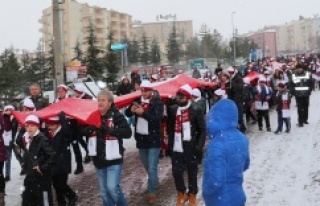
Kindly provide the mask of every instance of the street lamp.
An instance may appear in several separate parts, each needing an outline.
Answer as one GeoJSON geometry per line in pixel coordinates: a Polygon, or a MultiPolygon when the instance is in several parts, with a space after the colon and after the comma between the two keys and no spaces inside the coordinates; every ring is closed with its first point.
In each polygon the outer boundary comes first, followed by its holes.
{"type": "Polygon", "coordinates": [[[236,46],[235,42],[236,40],[235,35],[234,22],[234,18],[233,18],[235,13],[237,12],[232,12],[231,16],[232,26],[233,40],[233,52],[234,50],[233,55],[234,61],[234,65],[236,65],[236,46]]]}

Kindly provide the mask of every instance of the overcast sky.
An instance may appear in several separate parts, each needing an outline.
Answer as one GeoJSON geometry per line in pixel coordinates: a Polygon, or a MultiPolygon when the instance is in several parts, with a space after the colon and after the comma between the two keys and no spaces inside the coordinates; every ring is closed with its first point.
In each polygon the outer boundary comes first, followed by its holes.
{"type": "MultiPolygon", "coordinates": [[[[92,5],[95,5],[128,13],[132,15],[134,20],[141,20],[145,22],[156,21],[156,14],[176,14],[179,20],[193,20],[194,30],[198,31],[202,23],[206,23],[210,28],[214,28],[221,32],[224,38],[230,38],[232,33],[231,18],[231,13],[235,11],[234,20],[235,24],[240,34],[253,30],[260,29],[266,25],[280,25],[295,19],[298,19],[299,15],[310,17],[320,13],[320,0],[77,0],[80,2],[86,2],[92,5]]],[[[0,23],[1,27],[0,34],[0,51],[8,47],[13,46],[20,49],[34,50],[40,37],[39,29],[41,25],[38,21],[40,19],[42,10],[50,6],[52,0],[0,0],[0,23]]]]}

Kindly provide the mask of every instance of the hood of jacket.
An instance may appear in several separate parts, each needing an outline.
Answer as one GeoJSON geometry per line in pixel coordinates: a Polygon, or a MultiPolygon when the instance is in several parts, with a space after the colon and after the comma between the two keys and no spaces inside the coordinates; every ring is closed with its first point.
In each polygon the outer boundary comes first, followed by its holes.
{"type": "Polygon", "coordinates": [[[236,129],[238,125],[238,110],[235,103],[231,100],[227,99],[220,99],[211,109],[207,117],[207,127],[209,139],[213,139],[215,135],[219,133],[228,129],[236,129]]]}

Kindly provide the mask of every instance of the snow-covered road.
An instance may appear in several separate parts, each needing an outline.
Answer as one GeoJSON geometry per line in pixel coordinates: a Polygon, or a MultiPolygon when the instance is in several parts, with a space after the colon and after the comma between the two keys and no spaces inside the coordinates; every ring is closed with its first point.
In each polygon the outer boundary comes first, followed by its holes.
{"type": "MultiPolygon", "coordinates": [[[[292,103],[292,129],[290,134],[284,133],[280,135],[276,135],[272,132],[260,132],[257,125],[250,125],[248,136],[250,141],[251,165],[249,169],[245,174],[245,179],[244,186],[247,196],[247,206],[320,206],[320,95],[320,91],[316,91],[311,95],[309,118],[309,124],[301,128],[296,128],[297,118],[296,109],[294,99],[292,103]]],[[[135,148],[135,141],[132,137],[130,140],[125,140],[124,143],[127,150],[126,167],[135,171],[124,172],[123,185],[126,194],[133,205],[142,206],[141,201],[136,200],[146,188],[146,184],[141,183],[147,178],[137,157],[137,151],[135,148]],[[128,162],[130,154],[136,154],[134,162],[128,162]],[[140,189],[131,189],[139,186],[140,189]]],[[[176,196],[173,186],[169,159],[160,160],[161,182],[161,192],[167,193],[159,196],[166,198],[161,199],[157,205],[166,206],[174,205],[176,196]]],[[[7,205],[14,206],[20,205],[20,201],[21,187],[24,177],[19,175],[20,167],[13,156],[12,180],[6,184],[6,201],[7,205]]],[[[71,175],[70,182],[76,183],[78,179],[85,178],[89,175],[94,177],[94,169],[92,165],[86,165],[85,173],[79,176],[71,175]]],[[[272,130],[274,131],[277,126],[277,119],[275,111],[270,113],[272,130]]],[[[82,189],[83,185],[75,185],[75,187],[79,192],[80,196],[84,195],[82,189]]],[[[204,205],[201,197],[202,191],[200,190],[198,195],[199,205],[204,205]]],[[[201,189],[202,178],[201,174],[199,174],[199,185],[201,189]]],[[[90,187],[97,184],[93,177],[90,187]]],[[[80,205],[87,205],[85,201],[82,197],[80,205]]],[[[90,195],[95,197],[99,199],[98,194],[90,195]]]]}
{"type": "MultiPolygon", "coordinates": [[[[247,206],[254,206],[316,206],[320,205],[320,111],[320,91],[315,91],[311,97],[309,115],[309,125],[305,125],[302,129],[296,126],[297,120],[297,114],[294,100],[291,105],[292,119],[292,129],[289,134],[285,133],[278,135],[271,133],[257,131],[257,125],[253,128],[248,136],[250,140],[251,166],[245,175],[245,182],[244,186],[247,194],[247,206]]],[[[276,128],[277,124],[276,113],[272,111],[271,118],[273,132],[276,128]]]]}

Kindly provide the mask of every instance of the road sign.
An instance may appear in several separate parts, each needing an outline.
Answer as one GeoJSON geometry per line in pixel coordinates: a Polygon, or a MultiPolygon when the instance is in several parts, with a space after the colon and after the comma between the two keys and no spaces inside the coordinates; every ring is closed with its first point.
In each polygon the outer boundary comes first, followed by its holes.
{"type": "Polygon", "coordinates": [[[196,68],[200,69],[204,69],[205,67],[205,60],[203,59],[194,59],[190,60],[190,68],[198,67],[196,68]]]}
{"type": "Polygon", "coordinates": [[[111,45],[111,49],[114,50],[120,50],[127,49],[128,45],[125,43],[115,43],[111,45]]]}
{"type": "Polygon", "coordinates": [[[72,82],[78,80],[82,80],[87,78],[87,66],[68,66],[70,67],[66,67],[66,72],[67,82],[72,82]]]}

